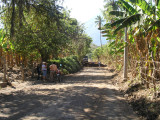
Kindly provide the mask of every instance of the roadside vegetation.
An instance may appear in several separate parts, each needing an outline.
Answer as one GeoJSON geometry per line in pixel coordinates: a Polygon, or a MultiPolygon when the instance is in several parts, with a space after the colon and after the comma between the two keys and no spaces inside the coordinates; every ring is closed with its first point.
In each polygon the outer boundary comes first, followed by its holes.
{"type": "Polygon", "coordinates": [[[92,53],[94,59],[102,61],[109,66],[114,68],[121,73],[123,74],[124,60],[124,48],[127,47],[128,53],[127,57],[128,59],[128,70],[127,74],[128,76],[126,81],[123,81],[123,76],[124,75],[120,74],[114,83],[119,85],[125,96],[136,111],[139,115],[148,120],[152,120],[159,119],[159,115],[160,105],[159,101],[160,85],[159,78],[160,80],[159,66],[160,68],[160,54],[159,56],[160,48],[160,36],[159,32],[160,28],[160,0],[105,0],[106,4],[105,4],[103,13],[103,17],[106,23],[101,29],[104,37],[108,40],[108,44],[98,48],[92,53]],[[127,33],[125,35],[125,29],[127,29],[127,33]],[[126,43],[124,40],[126,36],[126,43]]]}
{"type": "Polygon", "coordinates": [[[149,120],[154,120],[159,119],[160,113],[160,53],[160,0],[104,0],[105,4],[103,13],[103,17],[97,16],[95,21],[98,26],[98,28],[103,35],[108,40],[107,44],[102,46],[101,35],[100,38],[101,47],[98,47],[92,44],[92,48],[90,48],[92,40],[89,36],[85,34],[83,24],[81,24],[75,19],[70,17],[69,11],[65,10],[61,5],[62,1],[60,0],[1,0],[3,3],[3,7],[1,8],[0,17],[3,26],[0,30],[0,70],[3,74],[2,82],[6,82],[9,84],[11,79],[11,75],[15,69],[19,69],[21,76],[21,80],[25,81],[26,76],[33,76],[36,64],[44,61],[48,63],[48,67],[53,62],[57,62],[58,68],[62,63],[62,70],[64,74],[74,73],[81,69],[81,62],[84,56],[88,53],[89,57],[94,61],[99,61],[115,69],[121,74],[112,82],[116,85],[119,85],[120,89],[138,114],[143,118],[149,120]],[[127,74],[128,76],[125,82],[122,75],[124,64],[124,47],[128,52],[127,56],[128,70],[127,74]],[[101,25],[105,21],[106,25],[101,25]],[[124,41],[125,37],[127,41],[124,41]]]}
{"type": "Polygon", "coordinates": [[[25,75],[29,73],[33,74],[36,64],[44,61],[48,63],[48,67],[52,61],[56,61],[58,65],[62,63],[63,69],[64,74],[72,73],[78,71],[81,67],[81,61],[84,56],[88,53],[92,40],[84,31],[84,26],[78,22],[75,18],[71,18],[69,13],[66,9],[61,6],[63,1],[59,0],[38,0],[40,1],[34,0],[2,0],[2,5],[1,12],[0,16],[3,27],[0,31],[0,70],[4,73],[3,80],[5,82],[9,82],[9,76],[8,72],[12,70],[16,67],[21,70],[21,78],[24,82],[26,76],[25,75]],[[28,73],[25,72],[28,71],[28,73]]]}

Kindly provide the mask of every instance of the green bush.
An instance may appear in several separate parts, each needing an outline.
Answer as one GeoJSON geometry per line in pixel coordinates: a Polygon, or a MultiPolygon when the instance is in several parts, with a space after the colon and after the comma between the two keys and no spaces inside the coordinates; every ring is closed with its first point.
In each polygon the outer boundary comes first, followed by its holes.
{"type": "Polygon", "coordinates": [[[62,74],[65,75],[70,73],[65,69],[62,69],[62,74]]]}
{"type": "Polygon", "coordinates": [[[49,65],[53,63],[54,61],[56,63],[58,68],[62,69],[60,70],[62,70],[63,74],[75,73],[76,72],[80,70],[81,69],[81,65],[78,60],[77,57],[78,56],[72,56],[70,57],[62,58],[58,59],[54,59],[49,61],[48,62],[49,65]],[[60,66],[61,63],[62,65],[62,67],[60,68],[60,66]]]}

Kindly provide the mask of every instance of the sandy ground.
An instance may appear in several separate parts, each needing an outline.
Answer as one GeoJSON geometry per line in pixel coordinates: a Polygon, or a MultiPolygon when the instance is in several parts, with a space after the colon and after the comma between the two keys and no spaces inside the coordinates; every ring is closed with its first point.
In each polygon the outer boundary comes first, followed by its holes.
{"type": "Polygon", "coordinates": [[[15,83],[15,88],[9,88],[11,87],[4,88],[0,90],[0,120],[138,120],[138,118],[135,114],[122,96],[118,91],[118,88],[113,85],[112,81],[117,74],[112,73],[106,68],[86,67],[81,71],[75,74],[69,75],[64,77],[62,83],[53,83],[49,82],[47,83],[42,81],[30,82],[19,83],[19,84],[15,83]]]}

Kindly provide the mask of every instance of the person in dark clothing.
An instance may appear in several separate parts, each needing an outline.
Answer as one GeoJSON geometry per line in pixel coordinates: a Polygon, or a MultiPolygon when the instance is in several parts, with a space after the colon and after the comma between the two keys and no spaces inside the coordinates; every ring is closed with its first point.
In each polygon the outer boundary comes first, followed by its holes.
{"type": "Polygon", "coordinates": [[[37,71],[38,75],[37,80],[40,80],[41,68],[39,63],[37,66],[37,71]]]}

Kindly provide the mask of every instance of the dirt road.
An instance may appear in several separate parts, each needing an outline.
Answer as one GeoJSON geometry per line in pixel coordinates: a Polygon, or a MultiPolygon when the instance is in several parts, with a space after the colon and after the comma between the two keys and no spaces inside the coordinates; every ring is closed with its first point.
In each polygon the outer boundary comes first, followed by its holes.
{"type": "Polygon", "coordinates": [[[124,98],[120,95],[117,88],[111,84],[111,81],[115,75],[104,68],[96,68],[92,67],[88,68],[86,66],[81,72],[71,75],[65,77],[63,83],[46,83],[41,81],[35,82],[27,82],[16,85],[16,89],[12,88],[5,88],[0,90],[0,120],[138,120],[138,119],[131,109],[126,103],[124,98]]]}

